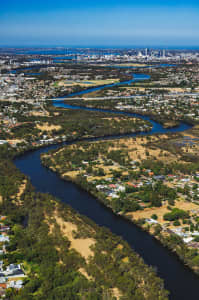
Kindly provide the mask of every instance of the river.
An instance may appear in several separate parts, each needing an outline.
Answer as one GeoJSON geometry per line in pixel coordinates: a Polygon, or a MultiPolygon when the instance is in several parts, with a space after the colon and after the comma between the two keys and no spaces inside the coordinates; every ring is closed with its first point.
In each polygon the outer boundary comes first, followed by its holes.
{"type": "MultiPolygon", "coordinates": [[[[199,278],[180,261],[177,256],[164,247],[151,236],[129,221],[119,216],[116,216],[111,210],[107,208],[91,195],[74,184],[70,182],[62,180],[57,174],[42,166],[40,158],[41,154],[53,149],[60,147],[60,145],[51,145],[26,153],[14,160],[16,166],[25,174],[29,176],[33,185],[38,192],[48,193],[58,198],[65,203],[70,205],[81,214],[87,216],[100,226],[104,226],[110,229],[115,234],[120,236],[129,243],[129,244],[144,260],[147,264],[156,268],[159,276],[164,279],[165,286],[170,292],[170,300],[185,300],[189,299],[194,300],[199,300],[199,278]]],[[[147,134],[175,132],[184,131],[192,126],[182,122],[177,128],[165,129],[159,123],[152,120],[148,117],[131,113],[119,112],[120,114],[124,114],[130,116],[135,116],[150,121],[153,127],[151,131],[147,133],[141,133],[112,137],[107,137],[107,139],[117,138],[121,138],[125,136],[134,136],[143,134],[147,134]]],[[[61,98],[59,101],[54,101],[54,106],[64,107],[74,109],[84,109],[92,111],[103,111],[113,113],[119,113],[115,111],[77,107],[65,104],[61,98]]],[[[84,94],[90,92],[89,88],[84,94]]],[[[64,144],[70,144],[73,142],[67,142],[64,144]]],[[[140,80],[135,78],[132,80],[140,80]]],[[[92,140],[98,140],[94,138],[92,140]]]]}

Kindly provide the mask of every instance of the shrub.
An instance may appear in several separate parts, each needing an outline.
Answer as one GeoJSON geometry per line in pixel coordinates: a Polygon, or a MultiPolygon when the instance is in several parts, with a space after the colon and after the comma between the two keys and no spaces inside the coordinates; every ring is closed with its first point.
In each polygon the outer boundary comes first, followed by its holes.
{"type": "Polygon", "coordinates": [[[189,217],[189,213],[183,210],[176,208],[174,208],[170,213],[166,213],[164,216],[164,220],[173,221],[180,219],[185,219],[189,217]]]}
{"type": "Polygon", "coordinates": [[[175,220],[173,223],[174,226],[180,226],[181,225],[179,221],[180,220],[175,220]]]}
{"type": "Polygon", "coordinates": [[[154,213],[151,217],[152,219],[157,220],[158,218],[159,217],[155,214],[154,213]]]}

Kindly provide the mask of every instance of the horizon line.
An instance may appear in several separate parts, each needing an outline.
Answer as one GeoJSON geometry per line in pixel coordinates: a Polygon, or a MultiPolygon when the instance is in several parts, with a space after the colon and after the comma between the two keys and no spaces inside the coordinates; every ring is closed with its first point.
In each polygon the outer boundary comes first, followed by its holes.
{"type": "Polygon", "coordinates": [[[1,45],[0,43],[0,49],[3,48],[16,48],[20,49],[25,48],[34,48],[36,49],[41,48],[45,49],[46,48],[73,48],[88,49],[92,48],[105,49],[127,49],[140,48],[159,49],[163,48],[166,49],[171,49],[175,50],[180,49],[191,49],[195,50],[198,48],[199,50],[199,45],[114,45],[110,46],[102,45],[67,45],[59,44],[51,45],[53,44],[45,45],[34,44],[32,45],[1,45]]]}

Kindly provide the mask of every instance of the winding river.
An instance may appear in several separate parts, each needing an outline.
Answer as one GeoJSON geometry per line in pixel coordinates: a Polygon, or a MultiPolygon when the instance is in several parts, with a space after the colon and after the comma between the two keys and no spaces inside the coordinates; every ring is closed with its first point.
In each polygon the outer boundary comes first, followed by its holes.
{"type": "MultiPolygon", "coordinates": [[[[164,279],[165,286],[170,292],[170,300],[199,300],[199,278],[180,261],[177,256],[164,247],[151,236],[129,221],[121,217],[116,215],[88,193],[72,183],[61,179],[57,174],[42,166],[40,159],[40,155],[50,150],[60,147],[60,145],[50,145],[27,153],[15,159],[15,164],[24,174],[28,175],[37,191],[45,193],[49,193],[58,198],[62,201],[70,205],[81,214],[85,215],[101,226],[105,226],[128,242],[131,247],[142,257],[147,264],[156,268],[159,276],[164,279]]],[[[148,117],[132,113],[118,112],[121,114],[137,117],[150,121],[153,127],[151,131],[147,133],[141,133],[110,137],[105,139],[121,138],[125,136],[132,136],[183,131],[189,129],[190,125],[182,122],[178,127],[168,129],[164,129],[159,123],[152,120],[148,117]]],[[[86,108],[74,106],[64,103],[62,98],[52,104],[56,106],[73,109],[83,109],[91,111],[100,111],[114,113],[119,113],[116,111],[86,108]]],[[[147,75],[135,75],[131,81],[148,79],[147,75]]],[[[73,94],[67,96],[69,97],[93,91],[93,89],[89,89],[83,92],[73,94]]],[[[100,138],[86,139],[89,140],[99,140],[100,138]]],[[[63,144],[71,144],[75,142],[67,142],[63,144]]],[[[97,89],[101,89],[105,87],[97,87],[97,89]]]]}

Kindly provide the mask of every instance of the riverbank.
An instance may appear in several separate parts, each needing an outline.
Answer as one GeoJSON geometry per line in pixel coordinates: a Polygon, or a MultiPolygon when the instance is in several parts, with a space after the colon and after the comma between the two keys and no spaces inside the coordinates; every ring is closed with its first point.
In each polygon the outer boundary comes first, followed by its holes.
{"type": "Polygon", "coordinates": [[[33,183],[39,191],[43,192],[47,191],[52,194],[73,206],[74,208],[95,221],[98,225],[109,227],[111,231],[123,236],[124,239],[128,241],[133,248],[144,258],[145,262],[158,268],[158,275],[165,279],[166,286],[171,292],[171,299],[187,299],[188,295],[182,287],[181,283],[186,277],[186,283],[191,287],[192,291],[197,289],[198,283],[198,278],[193,277],[180,263],[176,261],[176,257],[171,255],[171,253],[157,245],[149,235],[145,234],[138,230],[138,227],[134,227],[132,223],[130,224],[123,221],[121,217],[113,217],[113,215],[103,208],[92,198],[88,197],[87,193],[83,193],[83,191],[79,191],[72,185],[65,181],[59,181],[57,176],[41,167],[40,162],[40,153],[48,151],[48,150],[57,148],[57,146],[45,146],[47,147],[35,151],[18,158],[15,162],[22,172],[30,176],[33,183]],[[173,267],[168,269],[169,265],[173,267]],[[176,282],[176,278],[180,279],[176,282]],[[35,167],[37,171],[35,173],[35,167]]]}
{"type": "MultiPolygon", "coordinates": [[[[69,108],[69,105],[72,109],[72,107],[82,109],[87,108],[94,111],[95,109],[101,111],[105,110],[103,111],[116,112],[121,113],[121,109],[119,109],[115,106],[118,104],[114,101],[114,103],[110,104],[111,101],[107,101],[108,105],[103,102],[105,101],[101,100],[96,100],[92,101],[88,100],[89,101],[79,100],[74,100],[70,99],[70,101],[66,100],[63,100],[66,106],[64,106],[69,108]]],[[[134,115],[137,114],[137,116],[144,116],[148,117],[152,120],[159,123],[163,126],[164,129],[171,129],[176,127],[183,121],[188,124],[193,125],[193,122],[190,122],[190,120],[170,120],[165,118],[161,118],[160,116],[153,113],[145,112],[141,110],[137,109],[131,110],[133,109],[122,109],[122,113],[131,115],[130,114],[134,115]]],[[[59,102],[54,103],[55,106],[59,107],[59,102]]],[[[121,99],[122,100],[117,100],[119,101],[123,100],[121,99]]]]}
{"type": "MultiPolygon", "coordinates": [[[[183,289],[182,284],[183,281],[185,282],[184,287],[188,284],[192,291],[197,290],[198,282],[198,277],[194,279],[190,273],[188,276],[187,270],[176,262],[176,257],[174,257],[159,245],[157,246],[152,238],[147,233],[146,235],[135,226],[123,220],[119,217],[114,216],[96,203],[95,199],[91,197],[75,186],[75,187],[66,181],[58,180],[51,172],[47,171],[46,172],[41,168],[40,163],[39,154],[44,151],[54,147],[47,146],[47,148],[39,150],[30,154],[25,155],[25,158],[20,158],[17,161],[22,169],[30,176],[39,191],[47,191],[55,195],[65,201],[69,202],[84,214],[88,215],[100,225],[107,226],[114,232],[124,237],[130,243],[132,247],[135,247],[148,264],[158,267],[158,275],[166,279],[166,285],[171,292],[171,299],[187,299],[189,296],[185,289],[183,289]],[[29,166],[27,161],[28,157],[33,158],[33,165],[29,160],[29,166]],[[170,270],[168,266],[172,266],[170,270]],[[177,277],[179,281],[175,281],[177,277]],[[24,164],[25,160],[27,165],[24,164]],[[142,241],[139,240],[143,237],[142,241]]],[[[164,130],[160,125],[155,122],[152,122],[154,128],[147,134],[154,133],[175,132],[175,131],[188,129],[190,127],[180,123],[180,126],[169,130],[164,130]]],[[[62,158],[65,159],[66,155],[62,158]]],[[[196,292],[193,297],[197,294],[196,292]]]]}
{"type": "MultiPolygon", "coordinates": [[[[159,299],[168,300],[168,294],[163,285],[163,280],[157,277],[156,272],[146,265],[141,257],[121,238],[111,233],[108,229],[99,226],[89,219],[79,214],[68,205],[62,203],[50,194],[37,192],[30,182],[29,178],[24,175],[10,162],[14,154],[5,147],[0,149],[0,176],[4,181],[0,180],[0,190],[2,194],[1,213],[7,216],[7,225],[12,225],[12,232],[10,232],[10,244],[4,256],[5,261],[15,264],[21,262],[26,270],[28,277],[21,289],[17,291],[13,290],[8,291],[10,300],[20,299],[25,300],[29,297],[36,298],[39,292],[40,297],[58,299],[75,297],[79,299],[90,297],[90,299],[107,297],[112,300],[124,297],[130,300],[137,297],[148,300],[153,299],[159,299]]],[[[38,151],[43,151],[38,149],[34,152],[28,152],[23,156],[32,155],[38,151]]],[[[36,177],[40,177],[40,173],[36,173],[36,177]]]]}
{"type": "MultiPolygon", "coordinates": [[[[49,167],[60,175],[62,179],[71,181],[77,184],[87,191],[111,209],[115,213],[127,218],[140,226],[161,241],[163,245],[176,252],[183,262],[198,274],[197,260],[195,258],[197,251],[195,255],[191,257],[192,248],[184,243],[174,232],[175,226],[165,227],[166,221],[161,225],[156,221],[150,218],[156,211],[158,220],[160,219],[158,207],[155,212],[151,208],[151,213],[145,216],[145,209],[139,218],[134,219],[134,215],[142,208],[140,205],[144,205],[143,201],[137,203],[135,198],[133,202],[130,198],[124,199],[124,194],[116,194],[117,189],[124,192],[127,188],[135,192],[141,182],[137,180],[133,180],[129,178],[129,174],[132,176],[134,172],[129,173],[128,167],[121,167],[121,163],[110,163],[110,155],[108,155],[109,161],[101,157],[106,153],[111,153],[112,150],[108,150],[107,147],[113,149],[116,154],[117,148],[122,153],[122,157],[127,157],[127,152],[134,164],[132,168],[136,170],[135,175],[138,176],[138,170],[137,166],[149,156],[159,158],[163,162],[166,155],[168,163],[172,164],[175,160],[176,156],[166,151],[155,149],[151,146],[149,147],[141,146],[145,143],[143,139],[149,143],[148,137],[142,137],[140,146],[136,144],[135,138],[114,142],[113,141],[97,143],[80,143],[76,146],[61,148],[58,152],[53,151],[47,155],[46,153],[42,158],[42,162],[45,166],[49,167]],[[78,161],[74,158],[78,148],[78,161]],[[125,155],[125,144],[128,145],[128,150],[125,155]],[[94,144],[98,154],[94,156],[95,151],[94,146],[89,146],[94,144]],[[129,146],[132,144],[131,151],[134,150],[132,157],[129,146]],[[73,168],[70,167],[71,160],[73,163],[73,168]],[[122,202],[116,198],[122,197],[122,202]],[[145,219],[150,220],[150,224],[146,222],[145,219]],[[133,208],[136,212],[131,214],[133,208]],[[135,156],[136,150],[139,153],[135,156]],[[139,156],[143,158],[139,161],[139,156]],[[70,158],[70,162],[66,157],[70,158]],[[86,148],[86,154],[84,150],[86,148]]],[[[169,213],[172,208],[168,209],[168,205],[179,208],[184,207],[187,209],[196,211],[199,208],[197,202],[192,204],[188,202],[183,202],[174,204],[173,198],[164,204],[164,214],[169,213]]],[[[160,143],[160,140],[168,140],[167,136],[153,136],[149,138],[154,140],[154,144],[160,143]]],[[[167,193],[173,193],[175,189],[171,189],[170,177],[169,176],[164,188],[169,187],[167,193]]],[[[125,166],[129,166],[130,162],[124,162],[118,157],[125,166]]],[[[154,205],[161,206],[158,201],[158,205],[154,201],[154,205]]],[[[142,177],[146,181],[147,177],[142,177]]],[[[154,168],[157,163],[154,162],[154,168]]],[[[148,181],[151,176],[149,174],[148,181]]],[[[132,198],[134,194],[130,194],[132,198]]],[[[173,177],[175,175],[168,175],[173,177]]],[[[111,157],[115,160],[114,156],[111,157]]],[[[160,217],[163,219],[163,215],[160,217]]],[[[180,155],[179,160],[180,163],[180,155]]]]}
{"type": "Polygon", "coordinates": [[[107,204],[107,202],[105,202],[103,197],[99,197],[99,195],[95,192],[87,187],[81,182],[77,181],[71,173],[72,176],[61,175],[57,170],[52,167],[48,166],[42,161],[44,167],[48,168],[60,177],[63,181],[73,183],[80,188],[88,193],[98,201],[105,207],[109,209],[114,214],[129,221],[135,225],[148,234],[162,245],[166,249],[170,251],[175,254],[176,258],[180,260],[184,265],[186,267],[193,272],[198,276],[199,274],[199,265],[192,265],[186,256],[190,249],[183,243],[181,239],[179,239],[174,235],[169,238],[169,232],[163,231],[161,227],[154,227],[146,226],[146,222],[145,224],[144,219],[135,220],[132,215],[114,211],[112,206],[107,204]],[[175,243],[171,245],[172,238],[176,239],[175,243]]]}
{"type": "MultiPolygon", "coordinates": [[[[123,98],[121,97],[113,99],[102,99],[104,98],[98,99],[99,98],[89,100],[88,98],[84,99],[85,98],[79,99],[72,99],[68,100],[68,99],[63,100],[66,107],[76,108],[94,111],[105,111],[122,113],[131,114],[137,114],[137,116],[146,116],[155,121],[161,124],[165,129],[169,128],[173,128],[177,126],[182,122],[184,122],[192,126],[198,124],[198,121],[190,118],[190,116],[183,116],[185,117],[180,116],[176,117],[175,112],[172,117],[160,114],[160,112],[152,112],[148,109],[142,109],[138,107],[132,106],[137,96],[137,101],[143,101],[142,95],[136,95],[131,98],[123,98]]],[[[62,103],[56,102],[58,103],[54,102],[54,105],[58,107],[62,103]]],[[[64,105],[61,106],[64,107],[64,105]]]]}

